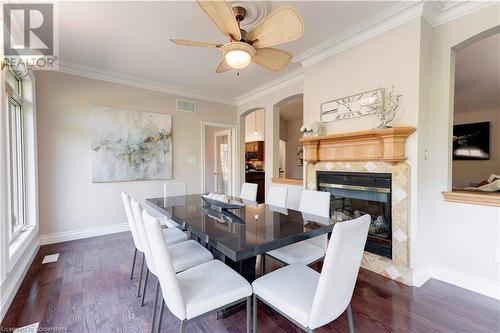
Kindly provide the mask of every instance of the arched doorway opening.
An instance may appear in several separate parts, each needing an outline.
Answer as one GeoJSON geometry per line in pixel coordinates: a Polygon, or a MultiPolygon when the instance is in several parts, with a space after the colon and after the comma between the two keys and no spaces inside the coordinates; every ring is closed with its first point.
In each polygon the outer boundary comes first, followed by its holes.
{"type": "Polygon", "coordinates": [[[243,144],[244,178],[243,177],[244,182],[253,183],[258,184],[257,201],[261,203],[265,202],[265,156],[264,152],[266,127],[265,120],[265,108],[255,108],[242,113],[240,120],[240,130],[243,144]]]}
{"type": "Polygon", "coordinates": [[[275,140],[278,140],[279,154],[279,162],[278,177],[288,179],[299,180],[303,180],[303,151],[302,144],[298,141],[302,136],[300,132],[300,128],[303,123],[303,94],[297,94],[288,97],[275,104],[274,111],[278,114],[279,124],[279,135],[275,135],[275,140]]]}

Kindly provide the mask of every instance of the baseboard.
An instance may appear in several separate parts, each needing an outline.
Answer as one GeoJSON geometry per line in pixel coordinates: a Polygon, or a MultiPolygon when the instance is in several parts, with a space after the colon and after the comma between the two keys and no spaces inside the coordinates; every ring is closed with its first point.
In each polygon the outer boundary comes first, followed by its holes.
{"type": "Polygon", "coordinates": [[[0,321],[2,321],[8,309],[24,279],[26,274],[32,263],[37,254],[40,247],[39,240],[35,239],[33,242],[36,246],[31,246],[31,250],[29,252],[24,258],[16,274],[11,278],[11,282],[6,291],[2,294],[0,306],[0,321]]]}
{"type": "Polygon", "coordinates": [[[429,271],[426,267],[425,269],[421,270],[413,270],[412,283],[412,285],[416,287],[420,287],[431,278],[429,271]]]}
{"type": "Polygon", "coordinates": [[[40,237],[40,244],[43,245],[51,244],[69,241],[104,235],[127,231],[130,229],[127,223],[123,223],[121,224],[116,224],[97,227],[76,230],[57,233],[42,235],[40,237]]]}
{"type": "Polygon", "coordinates": [[[429,265],[423,270],[417,273],[417,279],[421,282],[419,286],[414,279],[414,285],[418,287],[425,283],[429,278],[433,278],[471,291],[500,300],[500,285],[488,280],[473,275],[460,272],[437,265],[429,265]]]}

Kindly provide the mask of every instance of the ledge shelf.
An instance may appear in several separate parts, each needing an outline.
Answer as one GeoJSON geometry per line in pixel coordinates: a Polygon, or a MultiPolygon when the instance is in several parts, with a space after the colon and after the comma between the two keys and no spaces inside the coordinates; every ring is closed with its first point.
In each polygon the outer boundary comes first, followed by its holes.
{"type": "Polygon", "coordinates": [[[407,139],[416,129],[412,127],[395,127],[393,128],[377,129],[328,135],[313,137],[305,137],[300,140],[304,146],[304,161],[311,163],[315,163],[321,161],[378,161],[392,163],[396,163],[401,162],[407,159],[405,152],[405,144],[407,139]]]}
{"type": "Polygon", "coordinates": [[[280,178],[278,178],[274,177],[273,179],[272,177],[272,183],[279,184],[292,185],[303,186],[303,180],[301,179],[280,178]]]}
{"type": "Polygon", "coordinates": [[[479,205],[483,205],[496,207],[500,207],[500,193],[496,192],[482,192],[476,191],[456,190],[451,191],[443,192],[443,194],[445,201],[450,202],[470,204],[479,205]]]}

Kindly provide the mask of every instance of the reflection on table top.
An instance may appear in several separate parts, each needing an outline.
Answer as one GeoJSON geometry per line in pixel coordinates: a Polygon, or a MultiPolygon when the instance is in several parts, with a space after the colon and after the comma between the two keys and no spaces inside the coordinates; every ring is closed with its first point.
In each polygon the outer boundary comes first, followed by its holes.
{"type": "Polygon", "coordinates": [[[304,214],[298,211],[276,207],[265,204],[259,204],[247,202],[245,207],[225,212],[220,212],[205,206],[200,194],[162,198],[154,198],[145,200],[150,206],[185,227],[192,233],[234,261],[238,261],[255,256],[262,253],[307,239],[331,232],[334,225],[330,219],[314,215],[304,214]]]}

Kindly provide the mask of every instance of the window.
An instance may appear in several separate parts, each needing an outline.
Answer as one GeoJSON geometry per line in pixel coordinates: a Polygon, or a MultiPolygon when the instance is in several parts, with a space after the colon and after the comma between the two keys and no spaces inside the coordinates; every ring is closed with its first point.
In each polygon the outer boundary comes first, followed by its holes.
{"type": "Polygon", "coordinates": [[[25,169],[24,146],[24,119],[22,103],[22,97],[21,80],[8,70],[6,76],[8,103],[8,126],[9,148],[9,177],[10,221],[10,240],[14,239],[23,228],[25,224],[25,169]]]}

